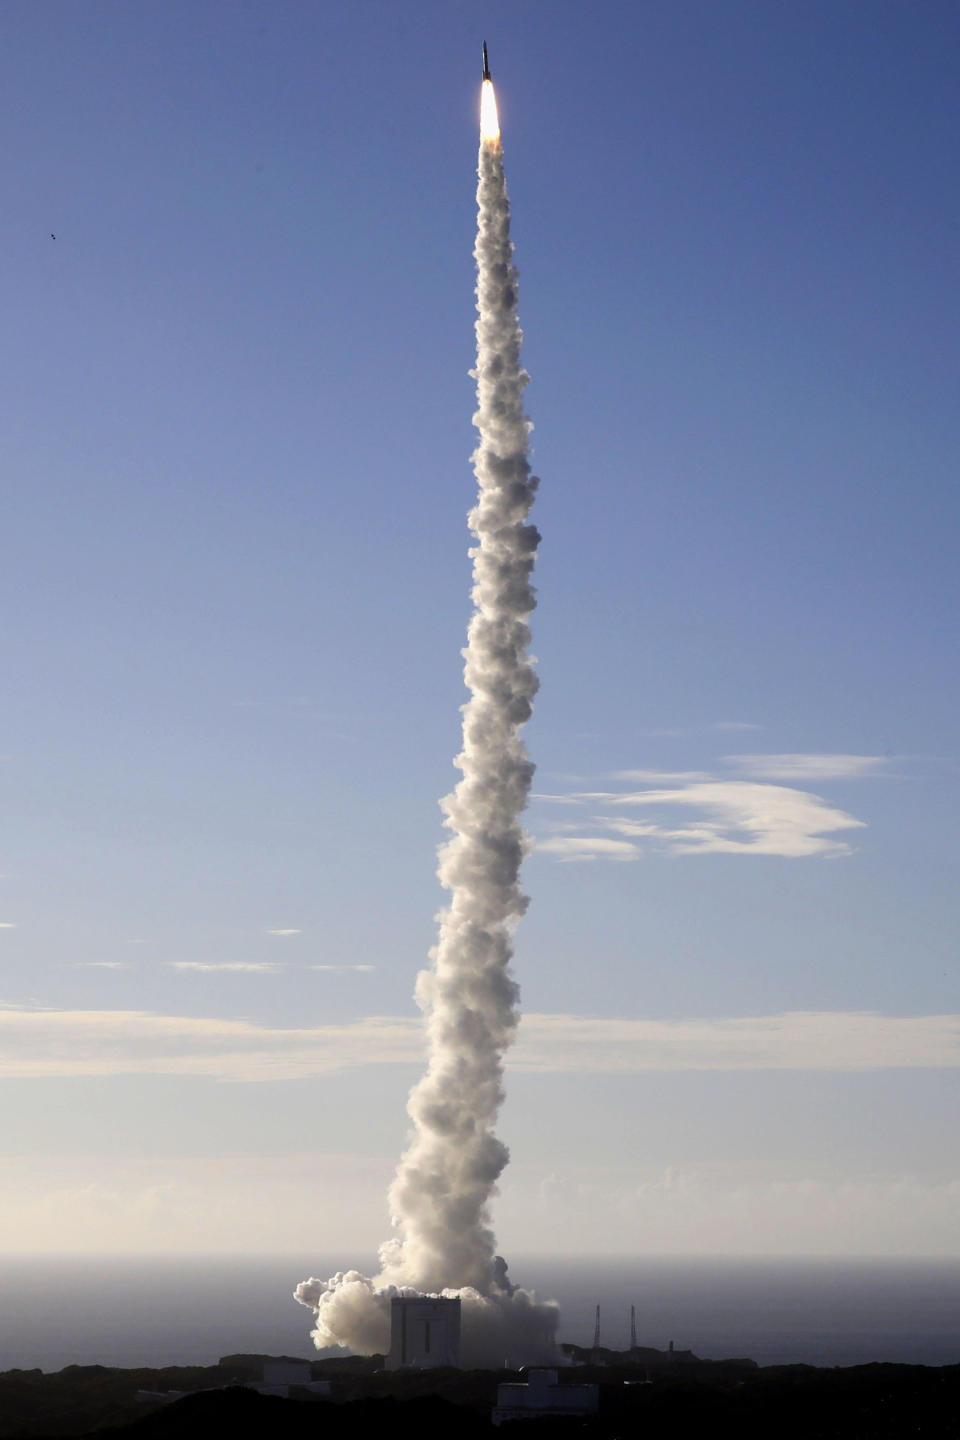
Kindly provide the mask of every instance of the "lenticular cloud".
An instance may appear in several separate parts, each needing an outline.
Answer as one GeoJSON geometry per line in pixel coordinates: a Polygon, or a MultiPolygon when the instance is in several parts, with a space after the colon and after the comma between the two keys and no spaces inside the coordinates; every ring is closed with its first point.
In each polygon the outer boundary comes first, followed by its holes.
{"type": "Polygon", "coordinates": [[[553,1356],[557,1309],[510,1283],[490,1226],[490,1203],[509,1152],[492,1130],[503,1098],[503,1056],[516,1030],[518,989],[510,974],[513,929],[527,906],[518,877],[526,842],[519,822],[534,771],[518,733],[531,714],[537,683],[529,653],[529,615],[535,605],[531,577],[539,535],[527,520],[537,486],[529,462],[529,423],[523,410],[524,373],[502,145],[485,131],[479,154],[477,265],[477,446],[473,459],[480,494],[468,520],[477,543],[472,547],[474,611],[464,652],[468,701],[463,710],[463,747],[455,762],[463,778],[442,804],[451,837],[440,852],[439,877],[452,898],[440,918],[439,940],[417,982],[416,997],[427,1018],[429,1060],[426,1072],[408,1098],[413,1133],[389,1193],[395,1236],[380,1248],[380,1274],[369,1278],[354,1270],[300,1283],[295,1298],[316,1312],[313,1339],[319,1348],[340,1344],[365,1354],[387,1350],[391,1297],[427,1293],[462,1298],[462,1357],[465,1364],[527,1363],[553,1356]]]}

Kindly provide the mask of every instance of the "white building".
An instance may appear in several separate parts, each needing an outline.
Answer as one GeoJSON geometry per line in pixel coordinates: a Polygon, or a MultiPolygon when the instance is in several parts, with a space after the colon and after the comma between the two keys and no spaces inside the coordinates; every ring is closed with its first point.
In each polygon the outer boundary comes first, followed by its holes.
{"type": "Polygon", "coordinates": [[[517,1419],[549,1418],[563,1415],[580,1416],[596,1413],[598,1406],[598,1385],[592,1384],[558,1385],[557,1370],[533,1369],[526,1371],[527,1382],[499,1384],[498,1389],[498,1402],[491,1415],[492,1424],[497,1425],[517,1419]]]}
{"type": "MultiPolygon", "coordinates": [[[[330,1396],[332,1384],[328,1381],[315,1381],[311,1379],[311,1367],[309,1362],[285,1361],[265,1362],[262,1382],[244,1382],[240,1388],[253,1389],[262,1395],[290,1398],[292,1388],[297,1396],[330,1396]]],[[[161,1391],[137,1390],[135,1398],[138,1403],[157,1404],[173,1403],[193,1393],[209,1393],[213,1390],[222,1390],[229,1387],[222,1385],[197,1391],[170,1390],[161,1391]]]]}
{"type": "Polygon", "coordinates": [[[446,1366],[459,1367],[461,1303],[459,1298],[415,1296],[391,1299],[391,1342],[386,1364],[388,1371],[406,1367],[431,1368],[446,1366]]]}
{"type": "Polygon", "coordinates": [[[329,1396],[332,1385],[327,1381],[312,1381],[310,1362],[269,1361],[264,1364],[263,1382],[249,1384],[246,1388],[256,1389],[259,1394],[289,1398],[292,1387],[313,1395],[329,1396]]]}

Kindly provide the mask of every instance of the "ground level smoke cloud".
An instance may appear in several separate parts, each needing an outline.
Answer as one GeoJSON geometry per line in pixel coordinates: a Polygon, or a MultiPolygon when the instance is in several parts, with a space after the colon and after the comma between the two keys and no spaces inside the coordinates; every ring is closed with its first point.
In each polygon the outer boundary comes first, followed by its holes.
{"type": "MultiPolygon", "coordinates": [[[[532,1293],[509,1283],[504,1262],[496,1256],[502,1284],[492,1284],[485,1295],[473,1287],[443,1288],[441,1296],[461,1298],[461,1363],[468,1368],[513,1367],[556,1360],[555,1334],[559,1313],[556,1303],[538,1301],[532,1293]]],[[[386,1354],[390,1345],[390,1300],[395,1297],[418,1295],[416,1288],[387,1282],[382,1275],[372,1279],[352,1269],[325,1280],[312,1278],[298,1284],[294,1298],[316,1312],[316,1325],[310,1336],[319,1350],[341,1345],[361,1354],[386,1354]]]]}

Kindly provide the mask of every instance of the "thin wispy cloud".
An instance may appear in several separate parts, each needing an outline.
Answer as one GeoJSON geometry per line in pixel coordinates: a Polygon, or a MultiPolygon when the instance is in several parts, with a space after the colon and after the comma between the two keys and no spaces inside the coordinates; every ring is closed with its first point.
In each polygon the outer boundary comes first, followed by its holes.
{"type": "Polygon", "coordinates": [[[173,961],[168,963],[173,968],[180,971],[209,972],[270,973],[278,971],[283,967],[276,962],[211,962],[189,961],[173,961]]]}
{"type": "Polygon", "coordinates": [[[672,728],[664,728],[643,732],[652,737],[679,738],[714,732],[739,732],[762,731],[766,727],[760,723],[732,720],[717,721],[672,728]]]}
{"type": "Polygon", "coordinates": [[[960,1014],[915,1017],[884,1016],[873,1012],[786,1012],[769,1016],[670,1020],[593,1018],[568,1015],[533,1015],[521,1021],[518,1068],[593,1073],[634,1073],[663,1070],[806,1070],[861,1071],[875,1069],[960,1067],[960,1014]]]}
{"type": "Polygon", "coordinates": [[[298,928],[269,928],[264,932],[269,935],[281,937],[290,937],[300,935],[303,931],[298,928]]]}
{"type": "Polygon", "coordinates": [[[639,858],[640,853],[636,845],[628,841],[601,837],[563,835],[536,842],[536,852],[552,855],[562,861],[588,861],[600,858],[619,861],[631,861],[639,858]]]}
{"type": "Polygon", "coordinates": [[[309,970],[329,972],[369,972],[374,970],[375,966],[371,964],[291,964],[273,961],[240,962],[172,961],[167,963],[169,967],[180,971],[206,973],[251,973],[274,974],[285,972],[309,970]]]}
{"type": "Polygon", "coordinates": [[[889,762],[887,757],[849,754],[788,753],[784,754],[750,754],[725,756],[724,762],[753,777],[759,778],[816,782],[821,780],[872,777],[883,773],[889,762]]]}
{"type": "MultiPolygon", "coordinates": [[[[517,1045],[508,1059],[508,1068],[535,1073],[626,1074],[662,1071],[749,1071],[766,1070],[853,1071],[960,1067],[960,1015],[889,1016],[868,1012],[789,1012],[774,1015],[713,1019],[660,1020],[533,1014],[522,1017],[517,1045]]],[[[305,1028],[271,1028],[248,1021],[161,1015],[143,1011],[38,1009],[0,1006],[0,1076],[5,1078],[145,1074],[194,1075],[228,1081],[260,1082],[313,1076],[361,1066],[421,1065],[424,1051],[423,1021],[412,1017],[370,1017],[351,1023],[305,1028]]]]}
{"type": "Polygon", "coordinates": [[[692,770],[633,769],[616,772],[613,779],[641,788],[625,790],[582,790],[545,798],[570,806],[643,811],[637,818],[621,814],[595,813],[588,819],[547,825],[553,834],[536,842],[536,850],[560,860],[634,859],[648,850],[679,856],[718,854],[793,858],[836,857],[851,853],[853,846],[839,833],[864,828],[865,822],[808,789],[777,783],[777,777],[815,781],[886,774],[884,757],[841,754],[774,754],[726,756],[723,763],[742,772],[735,776],[692,770]]]}
{"type": "MultiPolygon", "coordinates": [[[[608,798],[610,804],[627,807],[649,807],[698,811],[696,823],[658,826],[654,834],[673,855],[720,853],[781,856],[790,858],[845,855],[851,851],[849,843],[834,838],[835,832],[864,827],[864,823],[809,792],[778,785],[741,781],[718,781],[693,784],[682,788],[652,790],[608,798]]],[[[652,835],[647,824],[617,819],[604,819],[606,826],[622,836],[652,835]]]]}
{"type": "Polygon", "coordinates": [[[305,967],[314,971],[339,973],[348,972],[373,972],[376,967],[371,964],[313,964],[305,967]]]}
{"type": "Polygon", "coordinates": [[[614,772],[613,779],[637,783],[665,784],[670,783],[689,783],[708,780],[713,777],[707,772],[701,771],[665,771],[654,769],[636,769],[614,772]]]}
{"type": "Polygon", "coordinates": [[[133,968],[133,962],[117,961],[108,961],[97,961],[75,962],[73,968],[99,968],[113,970],[120,970],[133,968]]]}
{"type": "Polygon", "coordinates": [[[0,929],[8,930],[19,928],[19,922],[0,922],[0,929]]]}

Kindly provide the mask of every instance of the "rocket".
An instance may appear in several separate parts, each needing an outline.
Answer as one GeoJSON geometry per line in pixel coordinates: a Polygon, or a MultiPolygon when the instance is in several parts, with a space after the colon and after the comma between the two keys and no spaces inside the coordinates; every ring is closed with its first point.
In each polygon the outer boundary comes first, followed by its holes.
{"type": "Polygon", "coordinates": [[[482,45],[483,67],[483,72],[482,77],[483,81],[490,81],[491,77],[489,68],[486,41],[482,45]]]}

